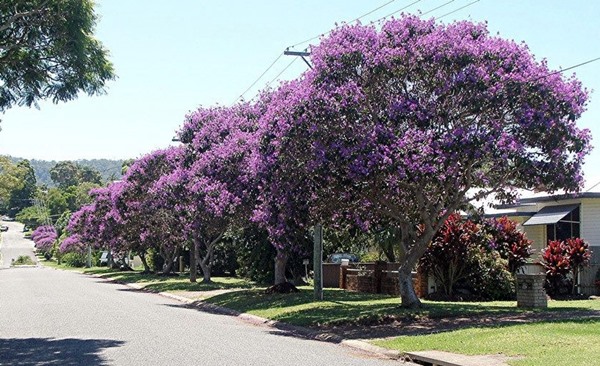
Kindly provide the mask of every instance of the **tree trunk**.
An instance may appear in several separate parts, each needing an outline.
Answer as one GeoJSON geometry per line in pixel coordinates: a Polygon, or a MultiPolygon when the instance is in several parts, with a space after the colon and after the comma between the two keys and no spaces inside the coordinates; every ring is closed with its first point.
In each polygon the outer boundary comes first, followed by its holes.
{"type": "MultiPolygon", "coordinates": [[[[217,237],[207,244],[207,248],[206,256],[203,258],[197,259],[200,265],[201,269],[203,273],[203,283],[212,283],[211,277],[212,265],[214,254],[214,248],[216,244],[220,241],[224,234],[222,231],[217,237]]],[[[197,254],[200,250],[196,250],[197,254]]]]}
{"type": "Polygon", "coordinates": [[[392,263],[396,262],[396,260],[393,246],[391,245],[387,245],[387,242],[385,246],[384,244],[382,247],[382,250],[388,262],[392,263]]]}
{"type": "Polygon", "coordinates": [[[277,254],[275,258],[274,279],[274,284],[276,285],[282,283],[287,282],[286,275],[285,275],[288,258],[288,254],[281,251],[277,249],[277,254]]]}
{"type": "Polygon", "coordinates": [[[189,256],[190,266],[190,282],[194,283],[197,282],[197,260],[196,262],[197,257],[196,253],[198,249],[197,247],[198,245],[198,240],[194,239],[192,243],[191,243],[189,256]]]}
{"type": "Polygon", "coordinates": [[[179,251],[179,247],[176,247],[175,251],[173,253],[169,253],[168,249],[164,251],[167,253],[164,258],[165,260],[165,266],[164,264],[162,275],[167,275],[172,272],[175,258],[178,257],[179,251]]]}
{"type": "Polygon", "coordinates": [[[211,277],[212,263],[213,253],[213,248],[212,246],[208,249],[207,254],[204,258],[199,261],[202,270],[203,276],[203,283],[210,283],[212,282],[211,277]]]}
{"type": "Polygon", "coordinates": [[[144,273],[150,273],[151,271],[151,270],[147,262],[146,255],[145,251],[140,251],[139,253],[140,259],[144,267],[144,273]]]}
{"type": "Polygon", "coordinates": [[[399,271],[399,285],[401,301],[401,306],[405,308],[420,308],[422,304],[421,303],[415,292],[412,279],[412,274],[410,268],[408,271],[401,268],[399,271]]]}

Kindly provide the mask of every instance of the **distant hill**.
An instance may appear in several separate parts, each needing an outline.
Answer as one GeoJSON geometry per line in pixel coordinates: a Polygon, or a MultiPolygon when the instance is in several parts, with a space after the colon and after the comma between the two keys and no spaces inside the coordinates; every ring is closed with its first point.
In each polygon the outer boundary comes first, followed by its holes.
{"type": "MultiPolygon", "coordinates": [[[[87,166],[99,171],[105,181],[117,180],[121,178],[121,167],[124,160],[94,159],[89,160],[87,159],[83,159],[79,160],[74,160],[74,162],[82,166],[87,166]]],[[[54,160],[48,161],[44,160],[30,159],[31,166],[33,167],[38,185],[45,185],[49,187],[55,186],[50,177],[49,170],[59,162],[54,160]]],[[[8,156],[15,163],[25,159],[16,157],[8,156]]]]}

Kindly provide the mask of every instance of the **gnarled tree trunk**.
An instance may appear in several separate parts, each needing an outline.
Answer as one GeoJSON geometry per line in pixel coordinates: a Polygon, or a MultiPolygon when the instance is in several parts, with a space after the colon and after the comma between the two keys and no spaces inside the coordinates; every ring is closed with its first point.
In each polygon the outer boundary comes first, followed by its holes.
{"type": "Polygon", "coordinates": [[[177,246],[175,250],[171,251],[166,249],[162,251],[165,262],[162,273],[164,275],[166,275],[172,272],[175,258],[177,258],[179,254],[179,246],[177,246]]]}
{"type": "Polygon", "coordinates": [[[207,244],[206,249],[206,255],[198,260],[200,266],[203,273],[203,283],[212,283],[211,277],[212,265],[214,254],[214,248],[216,244],[220,241],[224,234],[222,231],[217,237],[207,244]]]}
{"type": "Polygon", "coordinates": [[[151,270],[147,262],[146,256],[146,252],[144,251],[140,251],[138,254],[142,263],[144,267],[144,273],[150,273],[151,271],[151,270]]]}
{"type": "Polygon", "coordinates": [[[205,283],[210,283],[212,282],[211,277],[212,266],[213,250],[212,245],[208,250],[207,255],[199,261],[200,266],[203,274],[203,278],[202,282],[205,283]]]}

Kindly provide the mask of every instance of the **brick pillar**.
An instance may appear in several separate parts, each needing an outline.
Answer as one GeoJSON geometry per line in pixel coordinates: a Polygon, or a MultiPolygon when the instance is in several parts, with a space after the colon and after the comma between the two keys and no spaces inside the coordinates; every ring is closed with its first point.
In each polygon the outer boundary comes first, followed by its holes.
{"type": "Polygon", "coordinates": [[[386,262],[380,261],[375,261],[373,269],[374,271],[374,287],[375,293],[381,293],[382,283],[383,270],[388,268],[387,267],[386,262]]]}
{"type": "Polygon", "coordinates": [[[414,285],[416,294],[419,298],[423,298],[429,294],[428,281],[429,283],[429,277],[428,275],[421,266],[417,266],[417,272],[416,279],[414,285]]]}
{"type": "Polygon", "coordinates": [[[516,290],[517,294],[517,307],[532,307],[547,308],[547,296],[544,287],[545,278],[546,278],[545,274],[517,274],[517,286],[516,290]]]}
{"type": "Polygon", "coordinates": [[[340,264],[339,271],[339,288],[344,289],[346,289],[347,283],[346,278],[348,267],[349,266],[341,266],[340,264]]]}

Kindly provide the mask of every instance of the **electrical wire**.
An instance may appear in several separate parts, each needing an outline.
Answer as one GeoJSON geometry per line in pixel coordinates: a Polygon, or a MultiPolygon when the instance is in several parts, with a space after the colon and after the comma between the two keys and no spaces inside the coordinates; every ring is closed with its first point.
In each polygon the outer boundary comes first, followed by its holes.
{"type": "Polygon", "coordinates": [[[440,19],[447,16],[457,12],[474,4],[480,1],[481,0],[475,0],[470,3],[456,9],[452,11],[442,15],[436,18],[436,19],[440,19]]]}
{"type": "MultiPolygon", "coordinates": [[[[349,22],[350,23],[356,22],[357,21],[383,8],[396,1],[397,0],[391,0],[364,14],[360,16],[349,22]]],[[[332,32],[333,31],[329,31],[307,39],[290,46],[287,48],[294,48],[300,45],[311,41],[317,39],[322,36],[324,36],[332,32]]],[[[422,0],[418,0],[406,6],[405,6],[402,10],[422,0]]]]}
{"type": "Polygon", "coordinates": [[[421,14],[421,16],[431,13],[448,5],[454,2],[456,0],[451,0],[447,2],[426,12],[421,14]]]}
{"type": "Polygon", "coordinates": [[[423,0],[417,0],[413,2],[391,13],[385,16],[375,20],[374,22],[377,22],[387,18],[396,14],[404,10],[421,1],[423,0]]]}
{"type": "Polygon", "coordinates": [[[261,80],[266,73],[276,64],[283,55],[283,53],[281,53],[257,79],[242,93],[240,94],[232,104],[235,104],[238,100],[243,99],[244,95],[261,80]]]}
{"type": "Polygon", "coordinates": [[[270,81],[266,84],[267,88],[269,86],[281,76],[298,58],[299,57],[294,57],[291,62],[289,62],[287,66],[283,69],[270,81]]]}
{"type": "MultiPolygon", "coordinates": [[[[358,17],[350,22],[351,23],[358,21],[363,18],[371,14],[396,1],[397,0],[392,0],[362,15],[358,17]]],[[[422,0],[419,0],[416,2],[420,1],[422,0]]]]}
{"type": "Polygon", "coordinates": [[[600,57],[596,57],[598,58],[591,59],[575,65],[562,69],[552,72],[534,79],[530,80],[530,82],[536,81],[556,74],[562,73],[566,71],[574,69],[597,61],[600,61],[600,57]]]}

